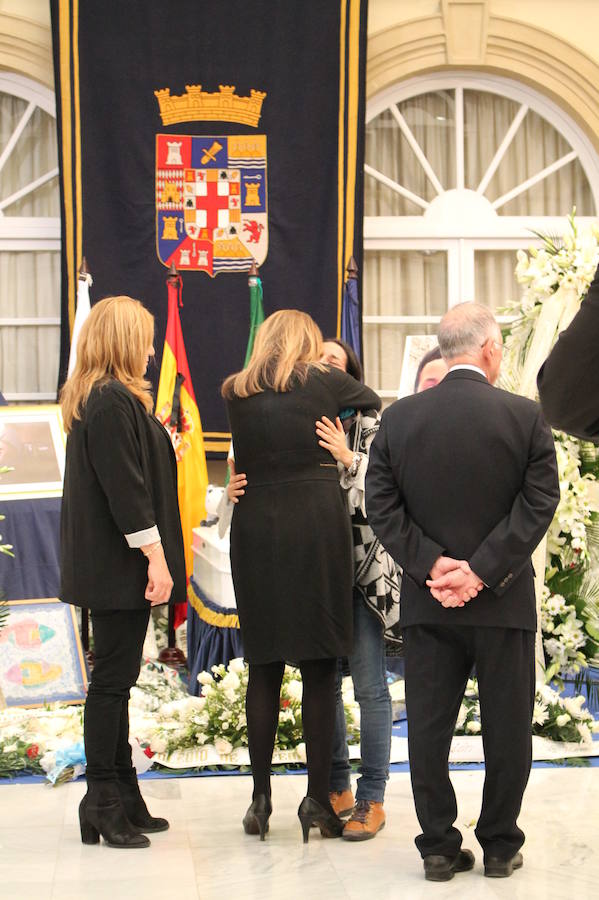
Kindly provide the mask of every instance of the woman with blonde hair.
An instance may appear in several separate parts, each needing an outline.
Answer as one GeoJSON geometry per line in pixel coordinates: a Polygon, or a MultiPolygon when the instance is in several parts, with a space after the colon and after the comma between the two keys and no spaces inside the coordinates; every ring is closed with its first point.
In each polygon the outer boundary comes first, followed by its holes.
{"type": "Polygon", "coordinates": [[[178,506],[176,461],[169,434],[153,415],[150,385],[143,376],[153,352],[154,319],[139,301],[124,296],[108,297],[94,305],[79,335],[76,367],[61,391],[61,404],[67,439],[61,530],[61,600],[91,610],[95,660],[84,713],[87,789],[79,810],[82,842],[90,844],[98,843],[100,834],[110,847],[147,847],[150,842],[145,833],[168,829],[167,820],[150,816],[140,793],[128,738],[128,705],[130,689],[137,680],[151,605],[184,600],[186,585],[183,546],[178,506]]]}
{"type": "Polygon", "coordinates": [[[315,422],[324,415],[334,420],[342,408],[380,409],[380,399],[373,391],[338,369],[319,362],[323,352],[321,331],[309,316],[297,310],[282,310],[268,317],[258,330],[252,356],[246,369],[226,379],[222,389],[227,405],[238,470],[248,477],[243,503],[235,504],[231,528],[231,563],[245,656],[249,663],[249,680],[246,703],[248,735],[254,785],[253,800],[243,821],[245,832],[264,838],[272,808],[270,797],[270,768],[278,720],[280,688],[286,660],[299,664],[303,683],[302,718],[307,753],[308,791],[298,811],[305,842],[313,821],[325,837],[340,837],[344,825],[330,806],[328,790],[335,708],[336,659],[351,652],[353,638],[352,615],[352,551],[350,525],[335,461],[314,439],[315,422]]]}

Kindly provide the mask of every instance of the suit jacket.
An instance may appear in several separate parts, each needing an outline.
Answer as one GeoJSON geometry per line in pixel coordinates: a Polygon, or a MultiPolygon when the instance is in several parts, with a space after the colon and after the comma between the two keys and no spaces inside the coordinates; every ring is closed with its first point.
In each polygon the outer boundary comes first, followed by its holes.
{"type": "Polygon", "coordinates": [[[599,267],[580,309],[568,328],[562,333],[547,360],[541,368],[538,377],[538,386],[541,403],[546,419],[555,427],[577,437],[599,443],[599,267]]]}
{"type": "Polygon", "coordinates": [[[436,388],[396,401],[383,414],[380,429],[372,445],[366,481],[367,517],[375,533],[404,571],[401,595],[401,625],[445,623],[536,629],[535,602],[531,554],[550,524],[560,496],[554,442],[537,403],[492,387],[483,375],[471,370],[460,369],[450,372],[436,388]],[[462,608],[446,609],[432,597],[425,583],[434,562],[442,554],[469,561],[472,569],[488,587],[462,608]]]}
{"type": "Polygon", "coordinates": [[[120,382],[112,380],[100,388],[93,388],[80,420],[75,420],[67,441],[65,474],[61,521],[61,600],[78,606],[101,610],[144,608],[148,603],[144,596],[147,583],[147,562],[140,550],[130,548],[125,537],[158,525],[169,570],[174,581],[171,602],[183,602],[186,597],[186,575],[178,504],[176,461],[170,438],[164,428],[120,382]]]}

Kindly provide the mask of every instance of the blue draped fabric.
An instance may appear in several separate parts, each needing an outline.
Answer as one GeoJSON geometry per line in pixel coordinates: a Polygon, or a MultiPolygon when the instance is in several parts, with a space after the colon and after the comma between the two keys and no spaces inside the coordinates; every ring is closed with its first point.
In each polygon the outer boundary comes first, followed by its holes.
{"type": "Polygon", "coordinates": [[[223,663],[227,665],[230,660],[243,656],[243,648],[240,635],[237,612],[236,608],[224,608],[212,602],[201,592],[192,577],[188,590],[187,643],[187,651],[189,675],[189,693],[198,697],[200,690],[200,686],[197,681],[197,675],[202,671],[209,671],[211,666],[223,663]]]}
{"type": "Polygon", "coordinates": [[[361,338],[360,333],[361,319],[358,295],[358,282],[356,278],[351,277],[346,280],[344,285],[342,301],[341,328],[341,339],[352,347],[359,359],[361,359],[361,338]]]}
{"type": "Polygon", "coordinates": [[[0,514],[6,517],[0,524],[2,543],[13,544],[14,559],[0,553],[0,588],[8,599],[32,599],[58,596],[60,584],[60,567],[59,562],[61,497],[0,501],[0,514]]]}

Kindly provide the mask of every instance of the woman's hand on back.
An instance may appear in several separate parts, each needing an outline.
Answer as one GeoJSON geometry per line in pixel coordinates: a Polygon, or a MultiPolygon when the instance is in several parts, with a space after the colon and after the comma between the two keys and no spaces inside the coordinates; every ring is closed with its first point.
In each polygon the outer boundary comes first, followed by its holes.
{"type": "Polygon", "coordinates": [[[324,415],[321,419],[316,422],[316,433],[319,438],[319,445],[330,452],[334,459],[342,463],[347,468],[352,465],[353,457],[353,452],[347,447],[346,435],[339,417],[336,418],[336,424],[324,415]]]}
{"type": "Polygon", "coordinates": [[[228,460],[230,479],[226,488],[228,499],[234,503],[239,503],[239,498],[245,494],[244,486],[247,486],[247,478],[244,473],[236,474],[235,467],[235,463],[233,458],[229,458],[228,460]]]}

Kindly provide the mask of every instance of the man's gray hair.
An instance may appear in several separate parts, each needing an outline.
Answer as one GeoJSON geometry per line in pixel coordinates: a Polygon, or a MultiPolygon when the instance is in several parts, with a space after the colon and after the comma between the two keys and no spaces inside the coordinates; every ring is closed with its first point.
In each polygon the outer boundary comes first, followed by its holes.
{"type": "Polygon", "coordinates": [[[480,304],[472,302],[466,302],[457,305],[448,311],[440,323],[438,334],[438,342],[442,357],[448,360],[464,355],[477,354],[487,339],[495,335],[497,324],[492,312],[486,307],[480,304]]]}

